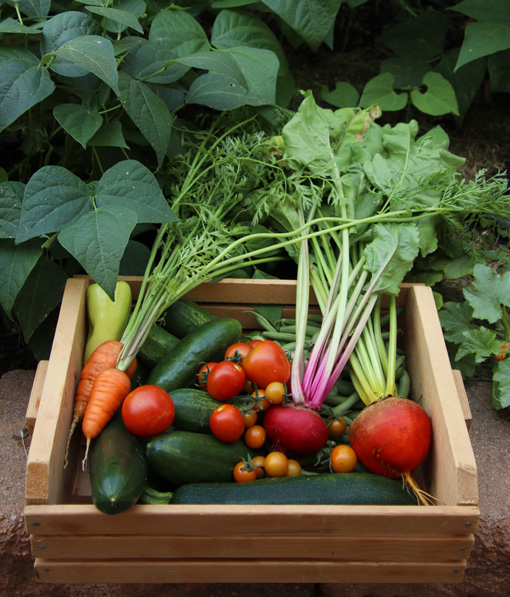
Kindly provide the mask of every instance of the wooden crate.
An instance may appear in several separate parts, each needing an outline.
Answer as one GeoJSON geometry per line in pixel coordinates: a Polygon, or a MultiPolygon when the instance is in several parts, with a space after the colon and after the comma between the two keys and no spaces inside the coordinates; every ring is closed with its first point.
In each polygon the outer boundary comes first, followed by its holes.
{"type": "MultiPolygon", "coordinates": [[[[85,295],[89,280],[85,277],[68,280],[49,362],[40,363],[27,416],[33,431],[27,465],[25,519],[39,582],[56,583],[211,583],[219,582],[336,583],[370,582],[391,583],[460,583],[474,542],[474,533],[479,517],[476,466],[468,434],[469,410],[460,375],[451,370],[431,290],[425,286],[403,285],[398,302],[405,306],[403,344],[406,350],[414,397],[419,397],[433,422],[433,446],[421,472],[426,488],[439,500],[435,506],[232,506],[138,505],[115,517],[102,514],[91,504],[87,480],[80,468],[80,433],[76,433],[71,447],[69,467],[63,468],[65,447],[86,336],[85,295]]],[[[218,315],[238,317],[247,329],[256,325],[253,315],[245,312],[255,303],[286,304],[285,313],[291,313],[295,297],[295,281],[251,280],[234,279],[201,286],[188,295],[218,315]]],[[[136,293],[141,283],[138,278],[127,278],[136,293]]]]}

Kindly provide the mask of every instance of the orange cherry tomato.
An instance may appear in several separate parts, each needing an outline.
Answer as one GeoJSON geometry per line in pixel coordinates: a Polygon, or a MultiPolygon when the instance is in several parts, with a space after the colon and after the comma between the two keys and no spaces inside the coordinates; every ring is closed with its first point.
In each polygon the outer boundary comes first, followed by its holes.
{"type": "Polygon", "coordinates": [[[265,429],[260,425],[254,425],[245,430],[244,436],[244,440],[247,446],[251,448],[256,449],[261,448],[264,444],[266,440],[267,434],[265,429]]]}
{"type": "Polygon", "coordinates": [[[333,448],[330,457],[331,469],[335,472],[340,473],[353,471],[357,463],[357,457],[355,452],[349,445],[338,445],[333,448]]]}

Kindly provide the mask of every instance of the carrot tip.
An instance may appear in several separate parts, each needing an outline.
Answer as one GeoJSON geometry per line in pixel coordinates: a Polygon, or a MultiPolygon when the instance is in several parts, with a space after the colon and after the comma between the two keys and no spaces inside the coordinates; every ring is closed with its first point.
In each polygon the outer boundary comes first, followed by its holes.
{"type": "Polygon", "coordinates": [[[91,438],[87,438],[85,455],[82,461],[82,470],[85,471],[87,462],[88,454],[89,449],[91,440],[89,439],[91,438]]]}

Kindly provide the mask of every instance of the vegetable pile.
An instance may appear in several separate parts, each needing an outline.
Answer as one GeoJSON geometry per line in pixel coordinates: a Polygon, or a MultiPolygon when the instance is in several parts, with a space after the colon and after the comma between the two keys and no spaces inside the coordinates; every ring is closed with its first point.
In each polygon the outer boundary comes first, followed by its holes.
{"type": "MultiPolygon", "coordinates": [[[[233,120],[233,115],[218,117],[207,134],[198,131],[195,140],[174,162],[169,177],[175,182],[167,190],[174,219],[159,228],[137,302],[117,346],[121,347],[114,362],[92,353],[82,374],[91,397],[80,391],[87,448],[120,408],[127,428],[146,438],[146,457],[159,479],[171,484],[164,494],[187,484],[252,481],[256,484],[261,473],[272,479],[298,476],[322,479],[328,474],[357,474],[369,489],[377,476],[387,477],[398,503],[410,487],[419,503],[428,504],[431,498],[418,488],[410,474],[425,461],[431,442],[431,421],[422,407],[408,399],[409,379],[397,347],[397,310],[395,296],[418,256],[425,257],[436,250],[438,235],[460,231],[481,215],[496,220],[510,208],[501,179],[466,181],[457,172],[463,160],[448,152],[448,138],[439,127],[419,137],[417,123],[378,126],[378,110],[344,109],[333,111],[320,108],[308,92],[296,114],[280,114],[269,134],[261,130],[254,117],[233,120]],[[259,336],[245,337],[238,321],[204,316],[197,307],[184,336],[170,326],[172,312],[189,290],[204,282],[232,275],[270,276],[271,265],[290,260],[295,268],[297,283],[295,322],[280,332],[258,315],[265,329],[259,336]],[[130,380],[137,356],[150,362],[150,371],[131,394],[130,380]],[[162,390],[170,397],[160,400],[168,428],[160,435],[155,407],[162,390]],[[88,425],[88,413],[99,402],[102,414],[94,419],[94,430],[88,425]],[[317,296],[320,314],[309,314],[310,290],[317,296]],[[132,394],[148,401],[147,415],[132,394]],[[394,477],[402,477],[408,486],[404,489],[394,477]],[[206,466],[216,452],[214,466],[206,466]],[[185,410],[192,421],[187,429],[185,410]]],[[[346,493],[342,499],[368,499],[346,493]]],[[[174,322],[185,318],[179,310],[174,322]]]]}

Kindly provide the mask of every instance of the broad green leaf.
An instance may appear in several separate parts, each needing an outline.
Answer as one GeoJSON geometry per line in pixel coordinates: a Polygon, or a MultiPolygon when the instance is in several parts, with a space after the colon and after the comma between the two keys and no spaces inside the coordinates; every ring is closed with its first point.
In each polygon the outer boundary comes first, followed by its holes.
{"type": "Polygon", "coordinates": [[[320,45],[326,38],[330,32],[340,7],[342,0],[261,0],[268,7],[276,14],[300,36],[309,46],[314,52],[318,49],[320,45]]]}
{"type": "Polygon", "coordinates": [[[25,184],[15,181],[9,182],[7,181],[0,183],[0,238],[4,239],[11,238],[15,238],[19,223],[24,190],[25,184]]]}
{"type": "Polygon", "coordinates": [[[143,82],[137,81],[122,71],[119,75],[119,98],[123,107],[145,138],[149,142],[156,154],[159,166],[161,166],[168,148],[172,129],[172,117],[164,101],[160,98],[143,82]]]}
{"type": "MultiPolygon", "coordinates": [[[[124,26],[119,29],[124,31],[127,27],[133,29],[143,35],[144,31],[137,18],[130,12],[117,8],[86,6],[88,11],[99,15],[112,22],[124,26]]],[[[116,27],[114,31],[120,28],[116,27]]],[[[107,25],[107,29],[110,30],[110,29],[107,25]]]]}
{"type": "Polygon", "coordinates": [[[33,240],[16,246],[11,240],[0,239],[0,304],[8,317],[12,318],[12,309],[15,301],[28,276],[36,264],[42,253],[41,243],[37,240],[33,240]]]}
{"type": "MultiPolygon", "coordinates": [[[[68,12],[59,13],[49,19],[44,25],[42,30],[41,47],[41,54],[45,55],[54,54],[59,47],[75,39],[91,35],[102,35],[102,26],[89,15],[76,11],[66,11],[68,12]]],[[[56,56],[49,68],[58,74],[70,77],[81,77],[88,74],[88,69],[78,65],[73,61],[68,60],[60,56],[56,56]]]]}
{"type": "Polygon", "coordinates": [[[368,108],[374,105],[378,105],[382,111],[397,111],[402,109],[407,105],[408,99],[408,93],[403,93],[397,94],[393,88],[394,76],[390,73],[383,73],[370,80],[365,86],[358,104],[362,107],[368,108]]]}
{"type": "Polygon", "coordinates": [[[500,22],[496,23],[488,22],[472,22],[467,25],[463,42],[455,70],[468,63],[481,57],[490,55],[510,48],[510,21],[500,22]]]}
{"type": "Polygon", "coordinates": [[[49,13],[50,8],[51,4],[51,0],[9,0],[4,3],[19,7],[20,12],[28,17],[33,18],[42,18],[46,17],[49,13]]]}
{"type": "Polygon", "coordinates": [[[122,124],[118,121],[113,121],[108,123],[103,123],[101,127],[89,141],[88,143],[90,146],[122,147],[128,149],[130,149],[124,138],[122,130],[122,124]]]}
{"type": "Polygon", "coordinates": [[[140,276],[144,275],[150,256],[150,249],[143,243],[133,240],[129,240],[121,260],[119,270],[119,275],[140,276]]]}
{"type": "Polygon", "coordinates": [[[458,116],[459,112],[458,105],[454,90],[452,86],[441,74],[434,72],[429,72],[424,77],[423,82],[427,89],[425,93],[415,89],[411,91],[410,95],[412,103],[420,110],[425,113],[435,116],[452,113],[458,116]]]}
{"type": "Polygon", "coordinates": [[[35,23],[29,26],[23,25],[19,21],[15,20],[8,16],[7,18],[0,22],[0,33],[11,34],[36,34],[40,35],[41,31],[42,24],[38,23],[35,23]]]}
{"type": "Polygon", "coordinates": [[[439,317],[444,333],[445,340],[452,342],[456,344],[461,344],[464,340],[464,332],[472,327],[473,323],[473,311],[470,305],[465,301],[460,302],[446,302],[439,311],[439,317]]]}
{"type": "Polygon", "coordinates": [[[108,39],[95,35],[89,35],[69,41],[58,48],[55,53],[59,57],[66,59],[72,62],[95,75],[109,86],[118,94],[118,78],[117,67],[112,44],[108,39]]]}
{"type": "Polygon", "coordinates": [[[253,4],[254,0],[218,0],[212,2],[211,7],[216,10],[226,9],[231,8],[236,8],[253,4]]]}
{"type": "Polygon", "coordinates": [[[393,87],[396,89],[405,89],[419,86],[422,83],[424,75],[431,70],[431,64],[422,57],[418,56],[414,57],[405,55],[407,56],[397,56],[389,58],[381,62],[380,73],[390,73],[394,76],[393,87]]]}
{"type": "Polygon", "coordinates": [[[463,1],[447,9],[457,12],[459,12],[476,20],[482,22],[488,22],[499,23],[506,22],[510,23],[510,15],[508,9],[508,4],[507,0],[463,0],[463,1]]]}
{"type": "Polygon", "coordinates": [[[216,110],[232,110],[248,103],[249,90],[241,85],[237,80],[215,73],[209,73],[197,77],[190,86],[186,99],[187,104],[197,104],[204,105],[216,110]]]}
{"type": "Polygon", "coordinates": [[[44,258],[39,260],[31,272],[17,297],[13,310],[20,325],[25,341],[29,340],[38,327],[61,302],[67,279],[65,271],[53,261],[44,258]]]}
{"type": "Polygon", "coordinates": [[[113,301],[120,263],[132,231],[137,223],[137,217],[134,211],[114,205],[106,205],[100,208],[88,213],[61,232],[58,237],[60,244],[81,264],[84,269],[105,291],[113,301]]]}
{"type": "Polygon", "coordinates": [[[45,166],[34,173],[26,185],[20,220],[20,224],[16,239],[17,243],[23,242],[29,239],[51,233],[58,232],[92,209],[92,204],[87,185],[78,177],[63,167],[57,166],[45,166]]]}
{"type": "Polygon", "coordinates": [[[492,397],[492,402],[496,410],[499,410],[510,407],[510,359],[507,358],[503,360],[496,362],[493,372],[492,397]]]}
{"type": "Polygon", "coordinates": [[[159,44],[148,42],[144,42],[137,47],[130,51],[124,59],[122,72],[126,73],[134,78],[145,82],[164,85],[177,81],[183,77],[190,67],[175,62],[176,57],[173,51],[159,44]]]}
{"type": "Polygon", "coordinates": [[[39,67],[39,61],[33,53],[27,50],[19,49],[8,49],[0,48],[0,132],[15,121],[18,117],[53,93],[55,86],[47,70],[39,67]]]}
{"type": "Polygon", "coordinates": [[[485,320],[491,323],[495,323],[502,318],[502,311],[501,304],[510,308],[510,272],[506,272],[502,275],[498,274],[489,267],[483,264],[476,264],[474,267],[474,278],[472,287],[465,288],[463,294],[473,309],[474,318],[485,320]]]}
{"type": "Polygon", "coordinates": [[[412,17],[386,30],[380,38],[381,42],[393,51],[396,55],[410,59],[425,61],[434,60],[443,53],[445,37],[449,26],[448,21],[436,12],[427,11],[416,17],[412,17]]]}
{"type": "Polygon", "coordinates": [[[77,104],[60,104],[53,109],[53,113],[56,119],[63,128],[79,143],[85,148],[87,143],[98,130],[101,126],[103,119],[99,113],[86,108],[85,106],[77,104]]]}
{"type": "Polygon", "coordinates": [[[399,295],[399,286],[408,272],[410,271],[419,252],[419,234],[415,224],[396,224],[384,225],[376,224],[374,228],[374,240],[368,244],[364,252],[367,259],[365,268],[374,275],[384,269],[374,288],[375,291],[383,291],[388,294],[399,295]]]}
{"type": "Polygon", "coordinates": [[[158,44],[166,49],[171,51],[174,56],[185,56],[209,49],[209,42],[204,30],[196,19],[182,10],[171,9],[169,10],[163,10],[158,13],[152,22],[149,34],[149,40],[151,43],[158,44]]]}
{"type": "Polygon", "coordinates": [[[506,93],[510,92],[510,50],[509,50],[490,55],[487,62],[490,78],[491,91],[498,93],[506,93]]]}
{"type": "Polygon", "coordinates": [[[228,53],[215,51],[208,51],[206,52],[199,52],[190,56],[176,59],[177,62],[191,68],[195,68],[223,75],[236,80],[245,87],[249,87],[245,79],[242,71],[233,59],[228,53]]]}
{"type": "Polygon", "coordinates": [[[334,106],[339,108],[346,107],[353,107],[358,105],[359,98],[359,94],[356,88],[352,85],[346,82],[339,81],[335,83],[335,88],[331,91],[325,84],[321,88],[321,96],[323,100],[334,106]]]}
{"type": "Polygon", "coordinates": [[[128,208],[136,214],[138,222],[157,223],[176,221],[177,217],[170,208],[163,194],[155,177],[150,170],[136,160],[127,160],[118,163],[106,171],[98,182],[95,189],[95,203],[100,208],[104,206],[116,206],[128,208]]]}
{"type": "Polygon", "coordinates": [[[482,362],[492,355],[499,353],[500,350],[501,340],[497,339],[496,332],[483,327],[467,329],[463,334],[464,338],[456,354],[456,360],[459,360],[466,356],[471,354],[475,355],[475,363],[478,364],[482,362]]]}

